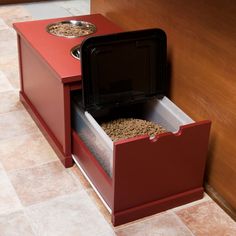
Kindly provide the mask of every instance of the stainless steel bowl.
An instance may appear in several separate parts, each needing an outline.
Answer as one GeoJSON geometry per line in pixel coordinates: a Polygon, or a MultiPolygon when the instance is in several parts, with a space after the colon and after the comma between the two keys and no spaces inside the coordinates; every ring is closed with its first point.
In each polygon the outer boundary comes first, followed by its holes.
{"type": "Polygon", "coordinates": [[[87,22],[83,21],[71,20],[69,21],[64,21],[58,22],[51,24],[48,25],[46,29],[48,33],[61,37],[71,38],[75,38],[80,37],[86,35],[92,34],[92,33],[96,32],[96,27],[94,24],[87,22]]]}
{"type": "Polygon", "coordinates": [[[75,58],[79,60],[80,60],[80,46],[82,45],[78,45],[74,47],[71,49],[71,55],[75,58]]]}

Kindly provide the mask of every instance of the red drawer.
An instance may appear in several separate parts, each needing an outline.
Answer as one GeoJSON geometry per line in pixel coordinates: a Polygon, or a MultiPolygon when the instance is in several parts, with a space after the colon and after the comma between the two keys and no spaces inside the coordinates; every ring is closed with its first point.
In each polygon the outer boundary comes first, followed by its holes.
{"type": "MultiPolygon", "coordinates": [[[[113,165],[111,177],[110,177],[90,150],[88,146],[79,136],[78,132],[73,129],[72,138],[72,152],[76,161],[84,171],[106,203],[109,207],[112,214],[112,221],[114,225],[117,225],[149,215],[199,199],[203,197],[203,179],[207,152],[210,127],[210,121],[192,122],[188,124],[183,124],[187,121],[190,121],[184,113],[168,100],[167,108],[172,109],[179,121],[183,120],[178,132],[169,132],[158,135],[154,139],[150,139],[147,135],[120,141],[114,143],[112,158],[113,165]]],[[[165,114],[164,110],[160,112],[165,114]]],[[[170,120],[174,120],[173,116],[170,120]]]]}

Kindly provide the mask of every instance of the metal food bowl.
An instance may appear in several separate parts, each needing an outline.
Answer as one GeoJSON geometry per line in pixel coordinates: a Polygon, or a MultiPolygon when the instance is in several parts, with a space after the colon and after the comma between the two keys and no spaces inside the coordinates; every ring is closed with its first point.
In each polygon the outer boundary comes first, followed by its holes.
{"type": "Polygon", "coordinates": [[[71,55],[75,58],[79,60],[80,60],[80,46],[82,45],[78,45],[74,47],[71,49],[71,55]]]}
{"type": "Polygon", "coordinates": [[[96,27],[94,24],[87,22],[83,21],[71,20],[69,21],[64,21],[58,22],[51,24],[48,25],[46,29],[48,33],[61,37],[71,38],[75,38],[80,37],[86,35],[92,34],[92,33],[96,32],[96,27]]]}

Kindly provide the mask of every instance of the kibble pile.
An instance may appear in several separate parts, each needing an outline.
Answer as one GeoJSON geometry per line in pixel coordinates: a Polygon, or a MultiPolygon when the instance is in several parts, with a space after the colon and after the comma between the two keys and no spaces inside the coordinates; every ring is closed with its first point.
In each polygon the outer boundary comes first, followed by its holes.
{"type": "Polygon", "coordinates": [[[87,27],[78,25],[74,25],[70,23],[60,23],[58,24],[52,25],[49,27],[49,31],[50,33],[58,36],[71,37],[81,37],[79,36],[87,35],[93,33],[94,29],[92,28],[87,27]]]}
{"type": "Polygon", "coordinates": [[[161,133],[167,132],[163,127],[153,122],[148,121],[140,119],[128,118],[122,118],[111,121],[102,123],[101,126],[110,138],[114,141],[135,137],[141,135],[147,134],[151,137],[161,133]]]}

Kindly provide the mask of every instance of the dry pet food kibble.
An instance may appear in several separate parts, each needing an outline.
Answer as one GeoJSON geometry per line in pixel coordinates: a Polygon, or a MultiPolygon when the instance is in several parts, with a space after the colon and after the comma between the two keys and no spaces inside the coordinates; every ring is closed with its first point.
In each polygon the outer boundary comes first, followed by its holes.
{"type": "Polygon", "coordinates": [[[114,141],[135,137],[141,135],[147,134],[152,137],[158,134],[162,133],[167,132],[164,128],[157,124],[156,123],[140,119],[128,118],[121,118],[119,119],[102,123],[101,126],[110,138],[114,141]]]}
{"type": "Polygon", "coordinates": [[[93,29],[87,28],[84,26],[76,25],[69,23],[60,23],[58,24],[57,24],[50,26],[49,31],[50,33],[58,36],[73,37],[77,37],[90,34],[93,33],[93,29]]]}

